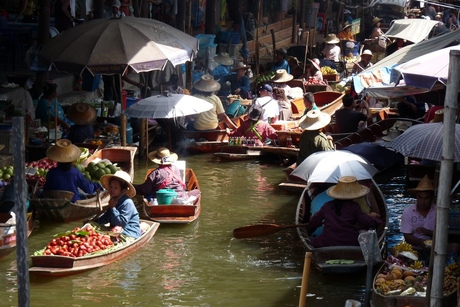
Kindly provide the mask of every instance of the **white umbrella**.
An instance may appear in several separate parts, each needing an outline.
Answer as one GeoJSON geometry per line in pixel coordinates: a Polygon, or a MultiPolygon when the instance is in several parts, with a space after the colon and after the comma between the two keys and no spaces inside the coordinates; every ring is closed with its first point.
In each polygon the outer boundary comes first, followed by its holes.
{"type": "Polygon", "coordinates": [[[343,176],[353,176],[360,180],[371,179],[378,171],[373,165],[359,155],[343,150],[334,150],[332,151],[323,151],[314,153],[308,156],[291,174],[308,182],[323,183],[337,183],[339,178],[343,176]]]}
{"type": "Polygon", "coordinates": [[[202,99],[193,96],[181,94],[170,94],[166,92],[162,95],[152,96],[141,100],[135,103],[124,111],[125,116],[140,118],[157,118],[172,119],[176,118],[200,113],[211,110],[214,106],[212,104],[202,99]]]}

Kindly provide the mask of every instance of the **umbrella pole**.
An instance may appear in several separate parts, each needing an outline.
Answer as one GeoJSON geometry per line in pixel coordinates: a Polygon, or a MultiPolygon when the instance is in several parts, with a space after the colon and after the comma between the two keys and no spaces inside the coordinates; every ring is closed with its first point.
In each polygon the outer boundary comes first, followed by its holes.
{"type": "Polygon", "coordinates": [[[168,120],[168,137],[169,145],[169,149],[172,150],[172,144],[171,129],[171,120],[168,120]]]}
{"type": "Polygon", "coordinates": [[[126,121],[126,117],[123,113],[124,109],[123,108],[122,98],[123,100],[122,78],[122,74],[120,74],[119,82],[120,84],[120,96],[121,107],[122,113],[120,117],[121,121],[121,126],[120,124],[121,132],[121,144],[122,146],[126,146],[126,125],[127,127],[126,121]]]}
{"type": "Polygon", "coordinates": [[[58,113],[57,106],[58,106],[57,102],[57,98],[53,98],[54,100],[55,116],[54,120],[55,120],[54,130],[55,134],[55,138],[54,139],[56,143],[57,140],[57,128],[58,122],[57,124],[58,113]]]}

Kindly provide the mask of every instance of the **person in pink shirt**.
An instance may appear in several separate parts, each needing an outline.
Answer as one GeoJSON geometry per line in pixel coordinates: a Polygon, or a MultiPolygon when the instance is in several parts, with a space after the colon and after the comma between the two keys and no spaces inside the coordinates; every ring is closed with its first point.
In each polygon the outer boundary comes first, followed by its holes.
{"type": "Polygon", "coordinates": [[[238,128],[230,132],[229,128],[227,131],[229,137],[243,137],[253,139],[255,140],[255,146],[260,146],[264,145],[267,139],[274,140],[278,138],[276,131],[270,124],[261,120],[261,111],[255,107],[248,115],[248,119],[241,124],[238,128]]]}

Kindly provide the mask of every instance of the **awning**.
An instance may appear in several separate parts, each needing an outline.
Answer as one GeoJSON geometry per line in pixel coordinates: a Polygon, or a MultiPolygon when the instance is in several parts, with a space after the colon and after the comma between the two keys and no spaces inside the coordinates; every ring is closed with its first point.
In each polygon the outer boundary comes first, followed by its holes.
{"type": "Polygon", "coordinates": [[[397,82],[399,79],[399,72],[393,71],[393,66],[404,63],[408,61],[434,51],[444,48],[453,43],[460,38],[460,31],[454,31],[449,33],[445,34],[414,44],[405,47],[384,58],[359,74],[353,77],[354,88],[357,93],[361,93],[366,88],[373,84],[379,83],[388,84],[392,82],[397,82]]]}
{"type": "Polygon", "coordinates": [[[389,29],[385,34],[388,37],[395,38],[399,38],[413,42],[417,43],[427,38],[430,33],[433,29],[433,27],[437,25],[438,21],[433,20],[419,19],[399,19],[393,21],[389,29]]]}

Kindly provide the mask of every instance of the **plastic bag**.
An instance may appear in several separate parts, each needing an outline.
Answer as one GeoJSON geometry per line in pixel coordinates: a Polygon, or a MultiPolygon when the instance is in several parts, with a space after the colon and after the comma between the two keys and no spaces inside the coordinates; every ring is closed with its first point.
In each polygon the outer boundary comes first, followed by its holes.
{"type": "Polygon", "coordinates": [[[382,258],[378,244],[377,234],[375,230],[362,231],[359,235],[358,240],[365,259],[367,265],[372,265],[377,262],[381,262],[382,258]],[[368,262],[371,258],[371,263],[368,262]]]}

